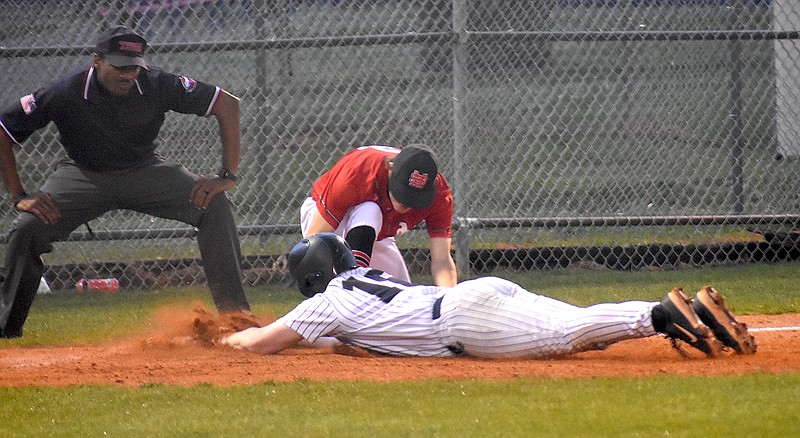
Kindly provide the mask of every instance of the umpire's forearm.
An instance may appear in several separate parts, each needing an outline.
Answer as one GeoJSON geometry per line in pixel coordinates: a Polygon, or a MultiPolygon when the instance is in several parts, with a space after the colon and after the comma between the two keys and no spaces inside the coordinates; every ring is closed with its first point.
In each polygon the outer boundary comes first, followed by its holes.
{"type": "Polygon", "coordinates": [[[7,191],[12,198],[18,195],[23,189],[20,177],[18,173],[16,160],[13,148],[13,143],[4,132],[0,131],[0,171],[2,175],[4,185],[7,191]]]}
{"type": "Polygon", "coordinates": [[[240,102],[238,98],[221,89],[219,97],[213,108],[212,113],[216,118],[219,124],[222,147],[222,165],[235,174],[238,174],[238,167],[240,162],[241,144],[240,115],[240,102]]]}

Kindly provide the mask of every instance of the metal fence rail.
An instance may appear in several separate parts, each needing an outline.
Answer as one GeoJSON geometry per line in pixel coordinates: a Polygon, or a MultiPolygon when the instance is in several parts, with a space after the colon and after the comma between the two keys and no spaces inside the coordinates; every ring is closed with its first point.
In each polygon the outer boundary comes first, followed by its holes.
{"type": "MultiPolygon", "coordinates": [[[[88,61],[96,29],[123,22],[143,33],[151,43],[149,63],[222,86],[242,98],[243,153],[242,180],[231,194],[237,206],[244,253],[252,263],[272,263],[299,236],[298,209],[314,180],[351,147],[372,143],[398,145],[425,142],[436,151],[456,197],[455,254],[461,272],[481,270],[490,265],[543,269],[562,265],[536,262],[537,248],[642,248],[679,243],[690,264],[707,262],[705,245],[726,245],[749,261],[750,246],[774,235],[792,235],[797,231],[800,192],[800,4],[786,0],[614,0],[353,0],[279,0],[105,1],[5,0],[0,32],[0,105],[5,105],[88,61]],[[487,264],[485,254],[500,258],[487,264]],[[533,250],[494,251],[509,247],[533,250]]],[[[91,222],[92,233],[79,229],[47,256],[48,277],[67,285],[86,273],[74,267],[100,265],[119,274],[122,284],[163,285],[141,279],[142,271],[125,267],[157,260],[162,271],[182,271],[182,282],[202,281],[191,227],[122,210],[91,222]]],[[[219,166],[216,127],[212,121],[170,114],[159,139],[161,153],[200,173],[211,173],[219,166]]],[[[21,146],[17,162],[28,189],[39,186],[62,153],[52,125],[21,146]]],[[[399,241],[412,267],[425,269],[425,230],[415,230],[399,241]]],[[[269,268],[247,281],[269,281],[283,274],[269,268]]],[[[781,260],[790,252],[757,250],[764,260],[781,260]]],[[[0,217],[4,231],[15,217],[9,208],[0,217]]]]}

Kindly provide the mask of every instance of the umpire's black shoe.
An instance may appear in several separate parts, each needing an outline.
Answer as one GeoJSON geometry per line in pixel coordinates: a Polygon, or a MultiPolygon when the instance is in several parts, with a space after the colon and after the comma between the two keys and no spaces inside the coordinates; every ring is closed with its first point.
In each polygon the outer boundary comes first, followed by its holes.
{"type": "Polygon", "coordinates": [[[737,321],[724,304],[724,297],[711,286],[704,286],[697,294],[694,301],[693,308],[704,324],[710,328],[718,340],[727,347],[733,349],[739,354],[753,354],[757,351],[754,337],[749,333],[746,325],[737,321]]]}
{"type": "Polygon", "coordinates": [[[673,345],[681,354],[686,355],[679,347],[676,340],[681,340],[711,357],[719,356],[722,350],[722,345],[715,337],[711,329],[703,324],[693,309],[692,299],[687,296],[681,288],[673,288],[657,307],[661,307],[658,311],[654,308],[654,327],[673,341],[673,345]],[[655,315],[658,313],[663,316],[664,321],[657,325],[655,315]],[[657,326],[665,323],[663,328],[657,326]]]}
{"type": "Polygon", "coordinates": [[[0,331],[0,339],[12,339],[19,338],[23,335],[20,333],[6,333],[2,331],[0,331]]]}

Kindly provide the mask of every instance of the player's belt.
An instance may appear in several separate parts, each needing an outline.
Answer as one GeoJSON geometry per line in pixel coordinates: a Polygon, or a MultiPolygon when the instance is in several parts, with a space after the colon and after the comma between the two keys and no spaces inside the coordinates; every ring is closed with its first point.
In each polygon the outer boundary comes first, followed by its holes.
{"type": "Polygon", "coordinates": [[[438,298],[435,301],[432,308],[432,319],[435,320],[439,319],[441,315],[441,306],[443,299],[444,295],[443,295],[438,298]]]}
{"type": "MultiPolygon", "coordinates": [[[[434,301],[432,308],[432,319],[435,320],[439,319],[441,316],[441,307],[444,296],[444,294],[434,301]]],[[[449,345],[445,345],[446,348],[455,355],[464,355],[464,349],[463,345],[459,341],[449,345]]]]}

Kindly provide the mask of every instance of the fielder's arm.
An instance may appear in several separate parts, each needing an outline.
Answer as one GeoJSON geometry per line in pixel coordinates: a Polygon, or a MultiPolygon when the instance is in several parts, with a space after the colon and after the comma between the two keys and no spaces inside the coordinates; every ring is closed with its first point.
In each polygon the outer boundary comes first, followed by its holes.
{"type": "Polygon", "coordinates": [[[451,287],[456,285],[458,276],[456,266],[450,250],[451,242],[451,238],[438,237],[436,238],[430,238],[431,268],[431,273],[435,284],[444,287],[451,287]]]}

